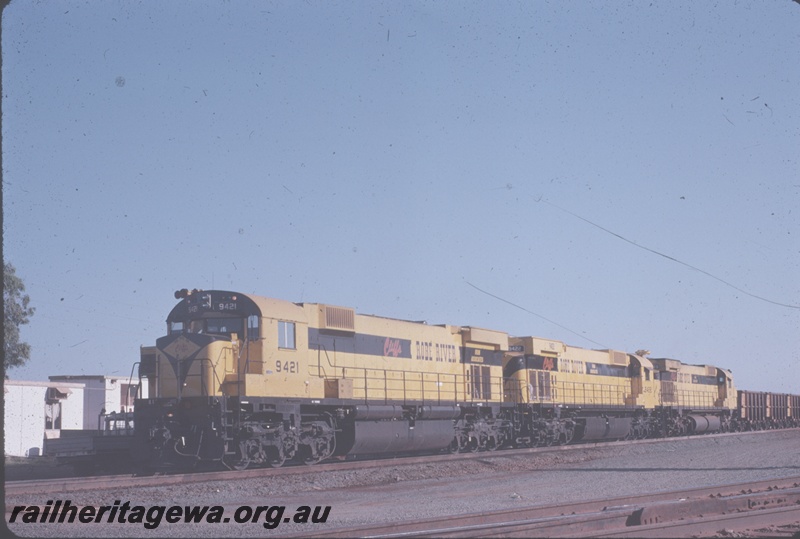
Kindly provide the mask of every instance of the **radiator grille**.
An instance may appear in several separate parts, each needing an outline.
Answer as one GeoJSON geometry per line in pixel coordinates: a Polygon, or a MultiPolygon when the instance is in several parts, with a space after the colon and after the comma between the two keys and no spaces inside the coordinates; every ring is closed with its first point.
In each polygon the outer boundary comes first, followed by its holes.
{"type": "Polygon", "coordinates": [[[323,327],[327,329],[336,329],[350,331],[354,331],[354,322],[355,314],[353,309],[340,307],[324,306],[323,309],[323,327]]]}
{"type": "Polygon", "coordinates": [[[614,364],[621,365],[627,365],[627,354],[623,352],[617,351],[610,351],[611,360],[614,364]]]}

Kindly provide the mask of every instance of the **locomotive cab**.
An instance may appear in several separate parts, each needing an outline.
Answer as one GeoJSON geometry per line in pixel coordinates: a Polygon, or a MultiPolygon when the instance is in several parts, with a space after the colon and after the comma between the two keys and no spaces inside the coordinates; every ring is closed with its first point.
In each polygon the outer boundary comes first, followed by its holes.
{"type": "Polygon", "coordinates": [[[731,371],[719,368],[717,368],[717,376],[718,398],[717,402],[715,403],[716,407],[721,408],[732,409],[736,408],[737,402],[737,391],[734,385],[731,371]]]}
{"type": "Polygon", "coordinates": [[[644,357],[647,351],[637,351],[637,354],[630,354],[631,394],[629,404],[634,405],[642,406],[648,409],[653,409],[658,402],[659,396],[659,387],[656,381],[655,370],[653,365],[648,358],[644,357]]]}
{"type": "Polygon", "coordinates": [[[307,396],[312,384],[307,375],[306,354],[302,353],[307,347],[305,314],[302,308],[290,302],[258,298],[260,303],[245,295],[222,291],[190,291],[184,290],[176,292],[176,298],[183,299],[171,312],[167,319],[167,335],[157,340],[155,358],[156,397],[185,397],[246,395],[257,396],[307,396]]]}

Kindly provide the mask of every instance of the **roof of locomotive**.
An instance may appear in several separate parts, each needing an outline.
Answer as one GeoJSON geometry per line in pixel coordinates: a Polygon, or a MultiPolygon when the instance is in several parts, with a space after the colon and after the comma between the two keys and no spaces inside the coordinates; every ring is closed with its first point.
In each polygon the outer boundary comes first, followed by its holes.
{"type": "Polygon", "coordinates": [[[670,364],[671,361],[673,365],[677,363],[677,369],[689,368],[689,370],[696,369],[718,369],[723,371],[730,372],[725,369],[709,364],[689,364],[673,358],[649,358],[651,362],[655,365],[666,369],[670,364]]]}
{"type": "Polygon", "coordinates": [[[439,328],[452,333],[467,332],[467,338],[472,341],[499,345],[504,349],[508,347],[506,332],[475,327],[445,324],[430,325],[425,321],[415,321],[369,314],[357,313],[354,308],[336,306],[322,303],[294,303],[290,301],[244,293],[221,290],[189,290],[184,289],[176,292],[176,298],[183,298],[172,310],[168,316],[167,322],[180,321],[195,318],[206,318],[220,316],[236,316],[245,317],[254,315],[302,323],[313,323],[316,309],[343,309],[352,312],[356,317],[371,320],[422,326],[428,328],[439,328]]]}
{"type": "MultiPolygon", "coordinates": [[[[183,298],[171,311],[167,318],[167,322],[190,318],[190,305],[203,305],[207,306],[198,316],[216,316],[223,312],[248,316],[253,315],[268,316],[289,321],[308,322],[307,307],[324,306],[329,304],[315,303],[294,303],[290,301],[244,293],[221,290],[189,290],[184,289],[176,292],[176,298],[183,298]],[[218,304],[236,303],[236,309],[223,308],[218,310],[218,304]]],[[[680,366],[706,368],[718,368],[711,365],[691,365],[672,358],[651,358],[634,354],[627,354],[640,360],[644,366],[652,367],[668,362],[677,362],[680,366]]],[[[390,321],[431,326],[425,321],[416,321],[371,314],[353,313],[359,316],[390,321]]],[[[509,338],[532,339],[559,343],[569,348],[601,352],[614,352],[610,349],[585,349],[569,345],[557,340],[533,336],[509,336],[509,338]]],[[[477,327],[442,324],[437,324],[432,327],[456,328],[466,330],[489,331],[495,333],[504,333],[493,330],[483,330],[477,327]]],[[[729,374],[731,370],[719,369],[729,374]]]]}
{"type": "Polygon", "coordinates": [[[299,322],[306,321],[306,314],[302,306],[288,301],[249,294],[222,290],[196,290],[188,291],[184,289],[176,293],[176,299],[182,299],[172,310],[167,317],[167,322],[181,320],[198,316],[218,316],[222,314],[226,314],[242,316],[261,315],[267,314],[272,317],[299,322]]]}
{"type": "MultiPolygon", "coordinates": [[[[210,312],[218,312],[213,308],[214,304],[221,301],[242,302],[241,309],[237,309],[237,313],[250,314],[255,314],[300,322],[308,322],[306,307],[326,306],[330,304],[314,302],[307,302],[295,303],[290,301],[245,293],[221,290],[194,290],[190,292],[183,290],[175,293],[184,292],[183,299],[173,308],[168,317],[168,321],[185,317],[190,305],[205,302],[211,305],[210,312]]],[[[378,319],[424,325],[429,325],[427,321],[421,320],[410,320],[371,314],[364,314],[355,312],[356,315],[378,319]]],[[[449,324],[437,324],[436,326],[449,327],[449,324]]]]}

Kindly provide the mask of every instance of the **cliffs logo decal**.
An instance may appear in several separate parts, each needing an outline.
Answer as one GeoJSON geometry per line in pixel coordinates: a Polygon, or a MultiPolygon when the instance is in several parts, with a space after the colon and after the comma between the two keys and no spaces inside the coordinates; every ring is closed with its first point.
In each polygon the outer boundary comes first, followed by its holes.
{"type": "Polygon", "coordinates": [[[386,337],[384,344],[383,352],[384,356],[399,357],[402,352],[402,348],[401,343],[399,339],[393,339],[386,337]]]}

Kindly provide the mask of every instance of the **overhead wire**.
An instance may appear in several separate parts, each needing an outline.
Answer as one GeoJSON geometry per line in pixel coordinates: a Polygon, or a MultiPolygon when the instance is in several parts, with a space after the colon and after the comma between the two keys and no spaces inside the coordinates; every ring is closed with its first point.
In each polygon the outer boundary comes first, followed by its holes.
{"type": "Polygon", "coordinates": [[[544,320],[579,337],[599,346],[603,347],[604,345],[585,336],[580,333],[569,328],[542,315],[494,294],[482,289],[466,280],[468,285],[482,293],[508,304],[514,307],[544,320]]]}
{"type": "Polygon", "coordinates": [[[611,235],[636,247],[684,266],[701,273],[739,292],[748,296],[765,302],[783,307],[794,309],[800,309],[800,305],[789,304],[773,300],[747,291],[707,271],[668,255],[635,242],[598,224],[540,197],[535,202],[543,202],[559,210],[591,225],[611,235]]]}

